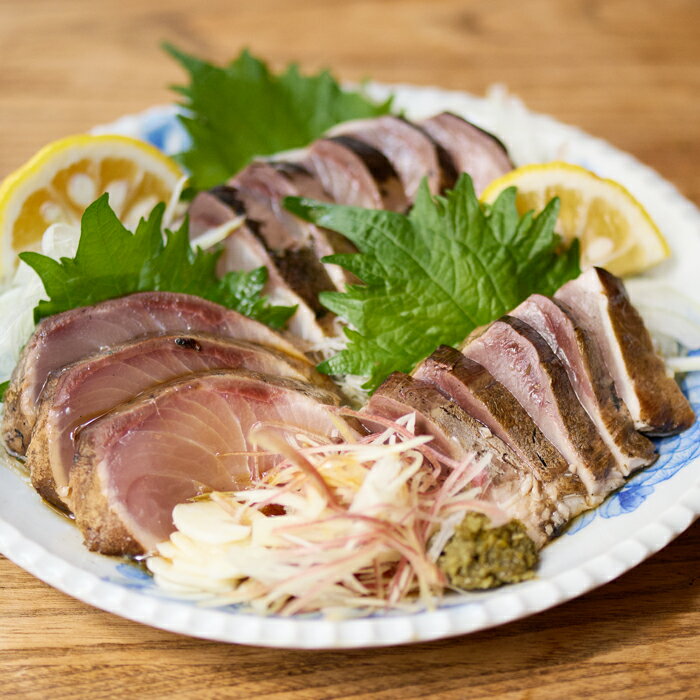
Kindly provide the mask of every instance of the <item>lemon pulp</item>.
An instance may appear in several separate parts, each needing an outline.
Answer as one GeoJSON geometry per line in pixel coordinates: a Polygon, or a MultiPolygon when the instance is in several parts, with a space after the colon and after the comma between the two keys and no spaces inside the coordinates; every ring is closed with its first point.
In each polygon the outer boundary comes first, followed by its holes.
{"type": "Polygon", "coordinates": [[[80,135],[65,138],[49,144],[5,180],[0,187],[0,269],[6,274],[14,265],[17,252],[37,249],[48,226],[54,223],[78,224],[85,209],[104,192],[109,193],[111,207],[127,227],[132,227],[160,201],[168,201],[183,173],[175,162],[150,145],[132,138],[114,135],[80,135]]]}
{"type": "Polygon", "coordinates": [[[531,210],[540,212],[553,197],[560,197],[560,210],[556,228],[567,242],[577,237],[580,241],[582,267],[600,266],[619,276],[637,274],[659,263],[670,255],[668,243],[640,203],[620,184],[612,180],[604,179],[581,167],[566,163],[554,162],[540,165],[527,165],[512,171],[490,184],[482,194],[482,201],[492,203],[503,190],[512,186],[517,187],[516,206],[521,215],[531,210]]]}

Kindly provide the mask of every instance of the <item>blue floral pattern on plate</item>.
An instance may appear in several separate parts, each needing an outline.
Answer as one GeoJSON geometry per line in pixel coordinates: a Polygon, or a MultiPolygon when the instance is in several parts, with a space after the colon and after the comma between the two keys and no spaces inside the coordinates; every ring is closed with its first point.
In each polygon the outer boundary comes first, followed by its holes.
{"type": "MultiPolygon", "coordinates": [[[[656,485],[668,479],[700,455],[700,422],[697,418],[695,422],[689,429],[678,435],[655,440],[660,457],[654,464],[630,478],[623,487],[618,490],[596,509],[584,514],[567,530],[567,534],[572,535],[578,532],[589,524],[599,515],[604,518],[613,518],[636,510],[653,492],[656,485]]],[[[682,388],[698,417],[700,413],[700,372],[693,372],[688,375],[682,383],[682,388]]],[[[700,355],[700,349],[689,354],[700,355]]]]}
{"type": "Polygon", "coordinates": [[[144,589],[153,588],[155,584],[153,578],[146,569],[135,563],[123,562],[115,565],[115,573],[117,576],[106,577],[102,579],[116,583],[125,588],[134,589],[141,591],[144,589]]]}
{"type": "Polygon", "coordinates": [[[189,142],[189,137],[177,116],[177,112],[164,112],[160,110],[147,113],[146,117],[141,120],[140,125],[142,131],[141,138],[167,154],[172,155],[183,150],[189,142]]]}

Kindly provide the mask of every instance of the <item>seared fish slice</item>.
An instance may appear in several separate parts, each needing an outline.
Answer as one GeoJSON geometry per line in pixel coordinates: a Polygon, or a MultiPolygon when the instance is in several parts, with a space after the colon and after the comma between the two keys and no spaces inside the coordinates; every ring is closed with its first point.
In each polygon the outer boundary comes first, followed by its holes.
{"type": "Polygon", "coordinates": [[[513,165],[504,146],[497,138],[460,117],[447,111],[419,123],[421,127],[439,144],[444,148],[452,159],[458,173],[467,172],[471,177],[478,196],[490,182],[513,169],[513,165]]]}
{"type": "Polygon", "coordinates": [[[321,201],[330,201],[328,194],[324,191],[319,182],[302,163],[273,161],[254,161],[230,181],[249,218],[258,224],[256,231],[274,257],[284,261],[288,259],[293,262],[301,256],[308,273],[316,279],[317,292],[329,289],[344,290],[350,275],[337,265],[318,262],[325,256],[358,252],[356,247],[341,234],[315,226],[292,215],[283,207],[283,198],[290,196],[299,196],[321,201]]]}
{"type": "Polygon", "coordinates": [[[693,411],[674,379],[667,375],[663,361],[654,350],[650,335],[640,315],[631,303],[621,280],[601,268],[592,268],[568,283],[555,294],[555,298],[567,304],[581,326],[591,334],[602,351],[604,361],[614,380],[617,392],[627,406],[638,430],[653,435],[668,435],[680,432],[691,426],[695,418],[693,411]]]}
{"type": "Polygon", "coordinates": [[[467,413],[474,417],[510,447],[519,459],[542,484],[544,490],[556,506],[562,517],[567,520],[602,501],[602,497],[590,495],[580,478],[570,470],[568,463],[546,437],[510,392],[483,367],[451,347],[441,346],[414,370],[415,378],[427,381],[436,386],[442,393],[451,398],[467,413]]]}
{"type": "Polygon", "coordinates": [[[144,292],[102,302],[91,306],[78,308],[49,317],[41,321],[25,347],[14,371],[5,398],[5,412],[3,422],[3,434],[5,443],[14,453],[25,454],[36,417],[36,402],[50,373],[87,355],[141,337],[155,334],[204,332],[259,343],[292,355],[302,360],[306,359],[297,346],[265,325],[224,307],[195,296],[165,292],[144,292]]]}
{"type": "MultiPolygon", "coordinates": [[[[476,482],[484,488],[484,495],[495,503],[511,517],[520,520],[526,527],[532,539],[541,546],[554,535],[565,521],[543,489],[541,483],[502,440],[430,384],[397,372],[390,375],[372,396],[365,410],[368,416],[380,416],[393,421],[407,414],[415,413],[415,434],[433,436],[430,446],[448,457],[459,460],[471,455],[490,455],[490,461],[476,482]]],[[[368,429],[380,431],[384,428],[368,419],[362,422],[368,429]]]]}
{"type": "Polygon", "coordinates": [[[347,136],[338,136],[316,140],[309,148],[304,163],[316,176],[324,189],[336,203],[353,206],[402,212],[408,208],[408,201],[397,172],[386,157],[378,150],[360,140],[347,136]]]}
{"type": "Polygon", "coordinates": [[[457,178],[457,174],[453,161],[444,149],[423,129],[400,117],[388,115],[379,118],[348,122],[334,129],[332,134],[345,134],[370,145],[383,153],[399,175],[407,197],[410,202],[414,201],[420,183],[425,176],[432,194],[439,194],[454,185],[457,178]]]}
{"type": "MultiPolygon", "coordinates": [[[[320,264],[308,248],[299,249],[276,255],[267,247],[257,230],[257,222],[249,221],[231,232],[223,241],[223,250],[217,270],[222,276],[230,271],[248,271],[264,266],[268,271],[268,279],[264,292],[270,299],[272,303],[298,307],[288,323],[288,330],[308,346],[324,341],[334,316],[319,304],[318,292],[332,287],[324,270],[319,271],[320,264]]],[[[227,186],[222,186],[198,194],[190,205],[189,213],[191,224],[190,229],[193,237],[245,215],[246,211],[239,199],[237,191],[227,186]]]]}
{"type": "Polygon", "coordinates": [[[186,336],[173,335],[149,337],[88,356],[55,372],[48,380],[40,396],[37,419],[27,452],[27,463],[34,487],[44,498],[57,506],[71,508],[71,498],[68,490],[69,476],[74,454],[74,438],[84,425],[157,385],[191,373],[215,369],[239,368],[311,382],[330,391],[334,390],[333,384],[310,365],[289,355],[253,343],[202,334],[190,334],[186,336]]]}
{"type": "Polygon", "coordinates": [[[527,323],[541,335],[561,361],[577,397],[591,418],[606,444],[613,454],[622,472],[626,476],[635,470],[652,463],[657,456],[652,442],[636,431],[628,409],[616,393],[614,383],[604,364],[599,348],[589,333],[580,328],[574,320],[571,311],[561,302],[535,293],[509,314],[527,323]]]}
{"type": "Polygon", "coordinates": [[[481,335],[466,346],[463,351],[465,355],[485,367],[516,399],[547,438],[568,462],[571,468],[581,479],[592,496],[604,496],[622,484],[623,478],[612,454],[603,441],[590,418],[581,405],[572,388],[563,365],[544,340],[531,326],[513,317],[505,316],[493,324],[481,335]]]}
{"type": "Polygon", "coordinates": [[[75,462],[70,474],[70,485],[76,522],[89,549],[107,554],[142,554],[152,552],[157,543],[168,538],[173,530],[172,510],[175,505],[210,490],[226,491],[243,489],[251,484],[252,478],[274,466],[276,458],[257,454],[250,437],[253,427],[265,426],[282,434],[307,433],[322,439],[337,435],[337,419],[327,407],[337,401],[335,396],[304,382],[238,370],[192,375],[157,387],[129,403],[124,404],[84,427],[78,436],[75,462]]]}

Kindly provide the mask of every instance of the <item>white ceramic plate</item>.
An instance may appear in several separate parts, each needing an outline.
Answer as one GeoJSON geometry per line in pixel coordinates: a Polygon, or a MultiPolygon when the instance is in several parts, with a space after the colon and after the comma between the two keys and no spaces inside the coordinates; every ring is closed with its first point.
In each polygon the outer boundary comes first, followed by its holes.
{"type": "MultiPolygon", "coordinates": [[[[567,533],[544,549],[538,579],[489,592],[448,597],[437,610],[333,621],[315,617],[296,618],[260,617],[231,608],[211,609],[169,598],[154,587],[150,578],[139,569],[120,560],[88,553],[71,522],[45,505],[21,473],[9,465],[0,467],[0,551],[22,568],[64,592],[97,607],[149,625],[194,636],[223,641],[281,647],[314,648],[367,647],[433,639],[480,630],[550,608],[617,577],[667,544],[700,514],[700,426],[698,422],[684,434],[659,441],[660,458],[655,465],[635,477],[597,509],[579,519],[567,533]]],[[[651,274],[700,303],[700,279],[695,268],[700,257],[700,212],[656,173],[602,141],[546,117],[530,114],[517,101],[500,94],[484,100],[461,93],[405,86],[371,86],[378,98],[391,91],[410,117],[426,116],[447,109],[461,114],[501,136],[518,164],[564,158],[624,183],[647,208],[667,236],[674,251],[683,251],[651,274]]],[[[180,150],[185,137],[170,106],[123,119],[100,130],[142,137],[169,152],[180,150]]],[[[700,372],[687,376],[684,387],[696,411],[700,414],[700,372]]]]}

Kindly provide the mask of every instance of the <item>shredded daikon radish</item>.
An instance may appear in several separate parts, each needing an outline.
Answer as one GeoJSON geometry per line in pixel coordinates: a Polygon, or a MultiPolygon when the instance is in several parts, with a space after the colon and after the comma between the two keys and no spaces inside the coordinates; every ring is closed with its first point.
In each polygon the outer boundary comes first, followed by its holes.
{"type": "MultiPolygon", "coordinates": [[[[45,296],[44,286],[36,272],[25,263],[20,261],[11,282],[0,294],[0,317],[6,320],[3,331],[0,337],[0,381],[6,380],[10,375],[17,362],[22,348],[31,335],[35,327],[33,315],[34,306],[45,296]]],[[[48,227],[42,238],[41,253],[56,259],[73,256],[77,248],[80,232],[79,227],[57,222],[48,227]]]]}
{"type": "Polygon", "coordinates": [[[665,360],[669,375],[694,371],[700,371],[700,355],[687,356],[687,352],[700,349],[700,303],[680,292],[668,283],[657,280],[641,278],[626,280],[626,287],[632,302],[643,318],[646,326],[650,332],[656,349],[665,360]]]}
{"type": "Polygon", "coordinates": [[[695,354],[691,356],[673,357],[665,359],[666,363],[669,370],[675,374],[678,373],[685,373],[689,372],[700,371],[700,355],[695,354]]]}
{"type": "Polygon", "coordinates": [[[182,176],[176,184],[166,205],[163,217],[163,228],[174,230],[182,221],[187,207],[186,203],[181,201],[182,194],[189,180],[189,176],[182,176]]]}
{"type": "Polygon", "coordinates": [[[242,215],[220,225],[209,229],[192,240],[191,244],[193,248],[199,248],[206,250],[220,243],[224,240],[232,233],[239,228],[245,223],[245,219],[242,215]]]}
{"type": "Polygon", "coordinates": [[[488,462],[488,457],[471,457],[459,463],[448,459],[449,470],[435,462],[435,454],[426,444],[431,438],[411,435],[416,416],[411,414],[388,426],[384,432],[354,442],[317,444],[300,436],[293,445],[267,432],[250,436],[259,446],[281,455],[284,460],[245,491],[217,493],[174,507],[173,518],[177,529],[147,562],[158,585],[174,594],[201,599],[214,606],[241,602],[259,613],[295,614],[319,611],[331,616],[410,606],[432,607],[445,588],[447,580],[435,562],[466,510],[484,511],[497,523],[507,518],[494,506],[478,499],[480,489],[472,484],[488,462]]]}

